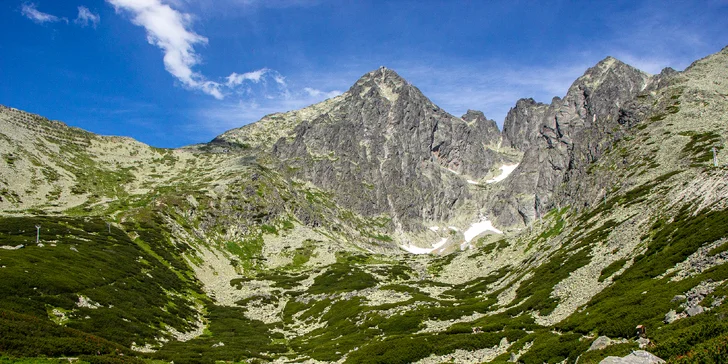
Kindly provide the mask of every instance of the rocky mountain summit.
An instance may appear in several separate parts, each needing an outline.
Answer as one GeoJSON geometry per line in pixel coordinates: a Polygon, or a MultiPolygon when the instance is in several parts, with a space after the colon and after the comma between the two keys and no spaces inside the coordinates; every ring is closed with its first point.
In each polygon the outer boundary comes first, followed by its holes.
{"type": "Polygon", "coordinates": [[[470,111],[461,118],[450,115],[427,99],[419,90],[390,69],[382,68],[363,75],[345,94],[301,111],[268,116],[256,124],[227,132],[213,141],[244,143],[262,130],[278,129],[281,137],[271,146],[263,146],[299,179],[309,181],[320,187],[334,192],[337,202],[368,216],[387,214],[392,218],[392,227],[402,230],[415,230],[422,221],[443,221],[449,219],[456,210],[470,195],[467,179],[479,179],[491,173],[493,168],[513,160],[512,156],[499,151],[500,133],[494,121],[486,119],[482,112],[470,111]],[[307,118],[299,120],[301,114],[307,114],[307,118]]]}
{"type": "Polygon", "coordinates": [[[623,106],[646,88],[652,80],[650,76],[609,56],[590,69],[572,84],[564,98],[554,98],[550,105],[537,103],[530,99],[519,100],[509,112],[504,125],[504,141],[524,151],[522,162],[511,177],[512,183],[492,199],[500,224],[511,225],[517,222],[528,224],[555,206],[554,193],[558,187],[570,180],[579,181],[588,166],[597,160],[620,134],[619,114],[623,106]]]}
{"type": "Polygon", "coordinates": [[[728,361],[728,305],[728,165],[728,48],[695,62],[682,73],[669,69],[652,76],[610,57],[587,70],[563,95],[546,104],[528,98],[516,101],[500,129],[481,112],[470,110],[460,118],[445,112],[395,72],[384,67],[365,74],[346,93],[304,109],[269,115],[257,122],[226,132],[208,143],[171,150],[151,147],[127,138],[100,136],[9,107],[0,107],[0,347],[0,362],[55,362],[68,356],[87,363],[343,362],[360,363],[520,362],[525,363],[695,362],[718,363],[728,361]]]}

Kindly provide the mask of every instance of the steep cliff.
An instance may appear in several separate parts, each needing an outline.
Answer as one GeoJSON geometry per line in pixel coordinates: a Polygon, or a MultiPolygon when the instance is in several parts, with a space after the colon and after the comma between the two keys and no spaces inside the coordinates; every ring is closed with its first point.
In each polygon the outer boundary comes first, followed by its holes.
{"type": "Polygon", "coordinates": [[[588,165],[596,160],[621,134],[620,114],[626,105],[653,82],[653,77],[608,56],[574,82],[563,99],[555,97],[550,105],[536,103],[531,100],[520,100],[509,113],[504,128],[504,137],[514,148],[523,149],[525,153],[519,166],[510,177],[507,184],[490,199],[499,224],[506,226],[529,223],[555,206],[553,196],[558,187],[572,179],[578,179],[585,171],[588,165]]]}
{"type": "Polygon", "coordinates": [[[452,116],[427,99],[419,90],[390,69],[380,68],[363,76],[343,95],[300,111],[266,117],[258,123],[222,134],[215,142],[229,142],[246,143],[255,131],[274,129],[280,138],[270,147],[270,151],[292,175],[333,192],[336,201],[367,216],[386,214],[392,218],[393,226],[404,230],[418,229],[423,220],[445,220],[451,217],[456,208],[470,196],[467,178],[477,179],[486,176],[491,169],[512,158],[497,151],[500,135],[494,121],[486,119],[482,113],[470,111],[462,119],[452,116]],[[309,117],[301,118],[302,113],[309,117]]]}
{"type": "Polygon", "coordinates": [[[516,105],[510,109],[504,121],[503,132],[503,144],[518,150],[523,151],[528,150],[533,142],[538,138],[541,124],[545,113],[548,109],[549,105],[537,102],[532,99],[522,99],[517,101],[516,105]]]}

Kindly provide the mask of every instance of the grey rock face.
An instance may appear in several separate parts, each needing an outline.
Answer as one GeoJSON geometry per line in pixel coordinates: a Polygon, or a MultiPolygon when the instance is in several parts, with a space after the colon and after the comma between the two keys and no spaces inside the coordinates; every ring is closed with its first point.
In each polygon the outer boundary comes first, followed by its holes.
{"type": "Polygon", "coordinates": [[[509,110],[504,122],[503,133],[503,145],[522,151],[528,150],[532,143],[534,143],[538,137],[542,121],[545,113],[548,109],[549,105],[537,102],[530,98],[528,99],[522,99],[518,100],[515,106],[509,110]]]}
{"type": "Polygon", "coordinates": [[[718,296],[720,297],[715,297],[712,303],[711,302],[711,307],[718,307],[722,304],[726,297],[724,296],[718,296]]]}
{"type": "Polygon", "coordinates": [[[475,110],[468,110],[461,118],[469,124],[473,128],[475,133],[482,136],[482,141],[487,145],[497,145],[500,141],[501,137],[500,136],[501,133],[495,121],[486,118],[483,112],[475,110]]]}
{"type": "Polygon", "coordinates": [[[664,321],[665,323],[669,324],[683,318],[683,315],[679,314],[674,310],[670,310],[665,316],[664,321]]]}
{"type": "Polygon", "coordinates": [[[587,351],[600,350],[604,349],[609,346],[612,342],[611,339],[605,336],[601,336],[594,340],[587,351]]]}
{"type": "Polygon", "coordinates": [[[574,82],[564,98],[554,98],[550,104],[539,103],[531,99],[520,99],[508,114],[501,134],[494,121],[487,119],[481,112],[470,110],[459,119],[443,111],[392,70],[381,68],[365,75],[343,95],[299,111],[269,116],[257,123],[223,134],[215,142],[245,145],[268,150],[292,176],[332,191],[337,203],[368,216],[387,214],[393,217],[394,226],[407,230],[418,227],[421,220],[442,220],[451,217],[454,209],[471,196],[464,176],[475,179],[483,177],[495,166],[516,161],[497,151],[500,144],[523,152],[523,159],[508,180],[494,187],[484,205],[488,206],[497,226],[527,225],[555,206],[568,205],[578,208],[587,206],[598,198],[608,182],[584,183],[587,167],[595,161],[619,139],[625,130],[643,120],[650,110],[644,103],[635,102],[636,96],[670,83],[676,73],[668,68],[656,76],[650,76],[609,56],[590,69],[574,82]]]}
{"type": "Polygon", "coordinates": [[[639,348],[643,349],[649,346],[651,342],[650,339],[646,338],[643,337],[636,340],[637,344],[638,344],[639,348]]]}
{"type": "MultiPolygon", "coordinates": [[[[574,82],[563,99],[556,98],[547,106],[522,99],[509,114],[510,119],[504,127],[504,139],[509,141],[514,147],[526,148],[522,162],[509,178],[509,183],[491,199],[491,204],[499,225],[528,224],[556,205],[554,197],[557,188],[562,188],[559,198],[570,204],[582,204],[593,196],[582,190],[579,182],[586,172],[586,167],[597,159],[615,140],[614,130],[620,127],[620,109],[651,83],[651,76],[608,56],[574,82]],[[538,131],[528,144],[520,140],[532,133],[536,124],[538,131]],[[539,122],[534,119],[543,112],[539,122]]],[[[591,186],[588,191],[592,193],[599,188],[591,186]]]]}
{"type": "Polygon", "coordinates": [[[686,311],[687,315],[691,317],[698,315],[704,312],[706,310],[701,306],[692,306],[694,307],[689,307],[686,311]]]}
{"type": "Polygon", "coordinates": [[[617,357],[611,356],[604,359],[599,364],[655,364],[664,363],[666,361],[646,351],[642,350],[637,350],[628,355],[624,357],[617,357]]]}
{"type": "Polygon", "coordinates": [[[288,138],[281,138],[273,145],[272,152],[298,178],[310,181],[320,187],[333,191],[337,202],[362,214],[373,216],[386,213],[393,217],[395,226],[407,230],[418,227],[421,220],[439,220],[448,218],[456,206],[469,196],[466,179],[458,174],[480,179],[494,166],[508,158],[488,146],[500,140],[500,134],[494,121],[486,119],[482,112],[470,111],[461,119],[448,114],[432,103],[417,89],[391,70],[381,68],[365,75],[326,112],[310,120],[302,120],[288,138]]]}

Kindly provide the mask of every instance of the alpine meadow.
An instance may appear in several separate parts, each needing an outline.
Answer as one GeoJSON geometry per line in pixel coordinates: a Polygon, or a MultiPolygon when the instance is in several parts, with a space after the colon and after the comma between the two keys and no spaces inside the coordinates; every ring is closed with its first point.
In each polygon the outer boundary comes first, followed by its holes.
{"type": "MultiPolygon", "coordinates": [[[[511,99],[505,117],[495,121],[476,109],[452,115],[425,94],[434,87],[422,87],[389,66],[373,67],[342,92],[306,91],[321,98],[302,108],[286,104],[251,123],[240,123],[208,140],[173,148],[157,148],[127,136],[106,136],[19,109],[0,95],[0,161],[0,363],[511,363],[728,363],[728,187],[728,50],[727,46],[678,71],[668,67],[653,75],[611,55],[582,70],[565,93],[547,103],[530,98],[511,99]]],[[[152,53],[166,88],[216,101],[254,94],[257,88],[293,87],[293,81],[270,69],[230,76],[221,82],[203,74],[201,39],[186,37],[187,48],[155,31],[169,23],[148,23],[151,16],[171,14],[189,33],[193,18],[177,11],[185,5],[159,0],[108,0],[95,5],[108,11],[97,16],[93,7],[74,17],[38,20],[44,4],[17,3],[14,16],[37,28],[54,29],[60,42],[64,31],[102,31],[110,15],[141,33],[138,42],[152,53]]],[[[261,11],[285,11],[294,5],[282,0],[261,11]]],[[[212,48],[215,31],[208,29],[212,48]]],[[[3,57],[11,47],[0,47],[3,57]]]]}

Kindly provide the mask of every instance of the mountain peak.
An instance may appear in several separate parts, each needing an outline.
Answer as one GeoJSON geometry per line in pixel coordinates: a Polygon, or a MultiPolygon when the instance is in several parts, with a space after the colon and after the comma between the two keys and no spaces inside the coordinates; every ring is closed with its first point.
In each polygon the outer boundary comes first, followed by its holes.
{"type": "MultiPolygon", "coordinates": [[[[476,110],[468,109],[466,113],[460,118],[469,123],[485,123],[489,124],[496,125],[496,122],[487,118],[482,111],[476,110]]],[[[497,130],[497,125],[496,128],[497,130]]]]}
{"type": "Polygon", "coordinates": [[[601,86],[605,82],[612,84],[624,84],[625,82],[637,85],[642,90],[649,81],[650,75],[611,56],[608,56],[592,67],[586,70],[584,74],[573,83],[571,87],[588,87],[594,89],[601,86]]]}
{"type": "Polygon", "coordinates": [[[361,78],[367,78],[372,79],[396,81],[407,82],[405,79],[400,76],[397,72],[392,69],[388,68],[385,66],[381,66],[377,69],[369,72],[361,78]]]}
{"type": "Polygon", "coordinates": [[[487,144],[495,144],[501,137],[501,133],[495,121],[487,118],[482,111],[469,109],[467,111],[461,118],[478,133],[482,135],[483,141],[487,144]]]}
{"type": "Polygon", "coordinates": [[[477,110],[468,109],[464,115],[461,118],[467,121],[479,118],[485,118],[484,112],[477,110]]]}
{"type": "Polygon", "coordinates": [[[395,71],[384,66],[365,74],[350,88],[349,92],[353,94],[365,95],[373,91],[390,101],[395,101],[402,92],[411,86],[409,82],[403,78],[395,71]]]}
{"type": "Polygon", "coordinates": [[[402,77],[395,71],[392,69],[382,66],[377,69],[369,72],[363,75],[354,85],[363,84],[371,84],[373,83],[378,85],[387,84],[391,84],[400,86],[405,85],[409,85],[409,82],[402,77]]]}
{"type": "Polygon", "coordinates": [[[616,58],[612,56],[607,56],[596,64],[595,66],[586,71],[593,70],[605,71],[610,69],[627,67],[630,68],[634,68],[616,58]]]}
{"type": "Polygon", "coordinates": [[[606,57],[598,63],[611,63],[609,64],[618,63],[616,62],[622,63],[621,61],[616,58],[612,56],[608,56],[606,57]]]}

